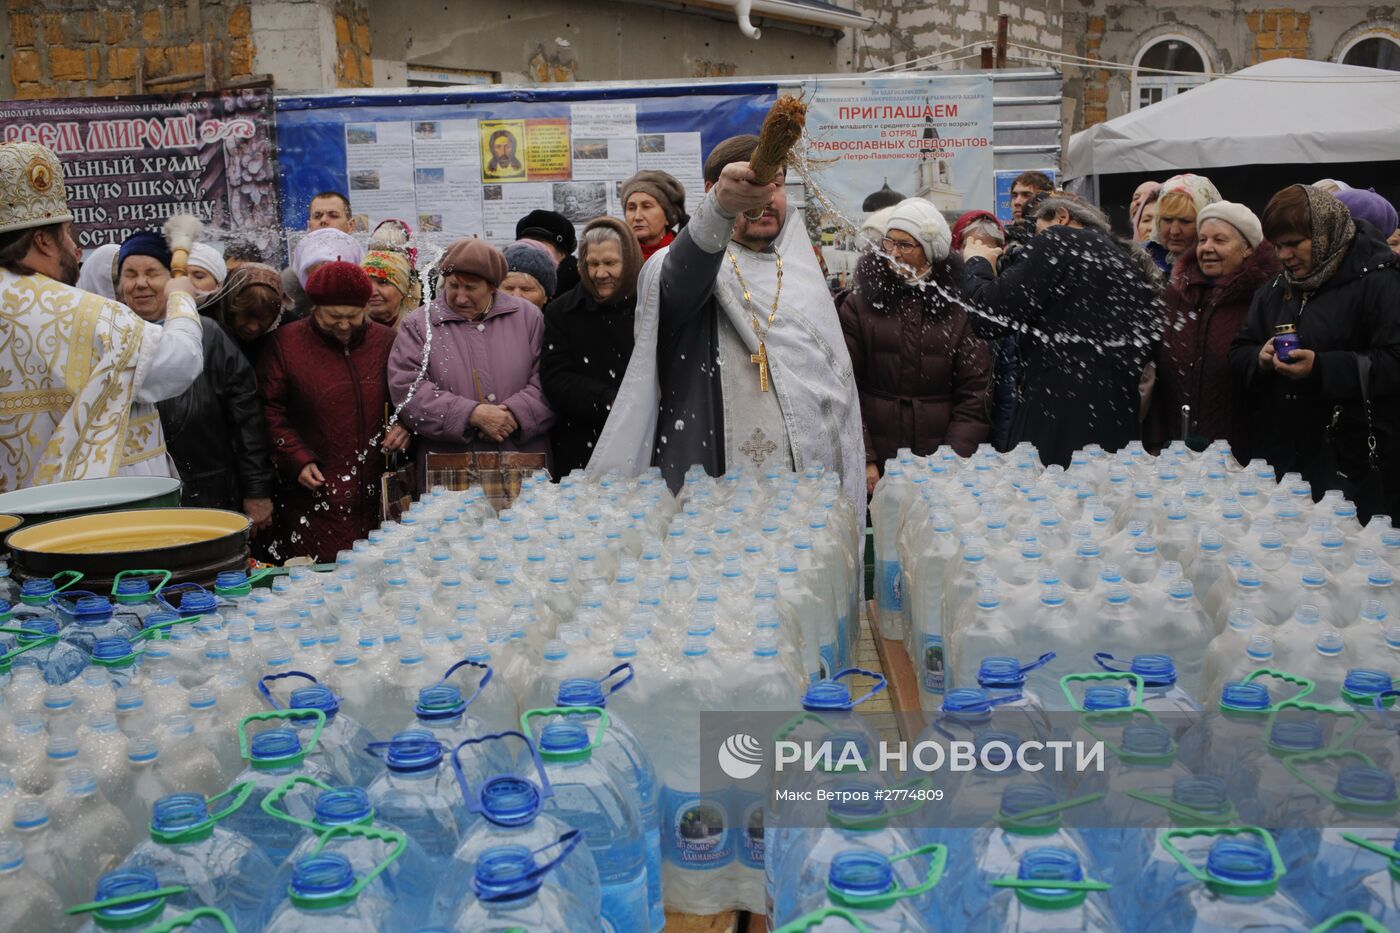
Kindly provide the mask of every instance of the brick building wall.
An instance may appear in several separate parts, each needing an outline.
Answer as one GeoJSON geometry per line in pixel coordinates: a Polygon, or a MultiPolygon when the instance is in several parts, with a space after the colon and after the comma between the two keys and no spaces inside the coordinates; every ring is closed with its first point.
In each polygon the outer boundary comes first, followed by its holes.
{"type": "Polygon", "coordinates": [[[1182,36],[1201,51],[1211,74],[1229,73],[1260,62],[1286,57],[1336,60],[1350,39],[1373,32],[1400,36],[1400,5],[1336,0],[1330,3],[1290,6],[1259,2],[1210,2],[1206,0],[1156,0],[1151,4],[1105,2],[1101,0],[1066,0],[1063,21],[1064,51],[1077,56],[1100,59],[1116,67],[1098,69],[1089,64],[1065,64],[1065,93],[1082,103],[1071,130],[1076,131],[1123,114],[1131,108],[1133,77],[1131,69],[1141,51],[1162,38],[1182,36]]]}
{"type": "Polygon", "coordinates": [[[205,47],[208,43],[214,83],[219,86],[253,74],[253,48],[250,33],[249,0],[121,0],[6,0],[10,43],[0,54],[6,56],[5,80],[0,82],[0,92],[18,98],[101,96],[135,93],[139,71],[149,90],[171,91],[205,86],[205,47]]]}
{"type": "MultiPolygon", "coordinates": [[[[957,4],[937,4],[922,0],[860,0],[852,5],[862,13],[875,19],[876,24],[855,40],[857,71],[903,63],[935,53],[972,44],[989,46],[995,37],[998,14],[1009,16],[1008,35],[1011,42],[1056,50],[1062,49],[1064,33],[1062,24],[1065,0],[970,0],[957,4]]],[[[977,48],[956,52],[953,57],[973,56],[946,66],[951,69],[978,68],[977,48]]]]}
{"type": "Polygon", "coordinates": [[[368,7],[360,3],[348,2],[337,2],[334,12],[334,25],[336,41],[336,79],[338,87],[349,88],[370,87],[374,86],[368,7]]]}

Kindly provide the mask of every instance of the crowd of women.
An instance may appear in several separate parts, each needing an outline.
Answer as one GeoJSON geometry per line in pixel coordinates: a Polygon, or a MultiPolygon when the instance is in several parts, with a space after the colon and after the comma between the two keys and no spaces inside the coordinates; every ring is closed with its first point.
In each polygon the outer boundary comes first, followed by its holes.
{"type": "MultiPolygon", "coordinates": [[[[1016,182],[1015,222],[1004,225],[986,210],[948,219],[926,200],[906,199],[869,215],[853,285],[834,294],[860,394],[869,487],[900,447],[925,455],[945,444],[964,456],[986,442],[1003,449],[1030,440],[1046,463],[1068,465],[1073,452],[1092,443],[1114,450],[1139,437],[1152,450],[1180,440],[1195,448],[1224,437],[1242,460],[1265,456],[1279,473],[1297,470],[1315,489],[1342,488],[1366,515],[1400,503],[1400,263],[1396,210],[1377,194],[1330,181],[1278,191],[1261,215],[1223,198],[1207,178],[1186,174],[1140,188],[1131,204],[1131,236],[1118,236],[1100,210],[1029,172],[1016,182]]],[[[517,224],[517,240],[502,251],[474,237],[452,243],[421,282],[411,229],[393,220],[375,230],[366,249],[350,232],[349,202],[337,192],[316,196],[288,269],[278,271],[243,249],[196,246],[188,259],[204,316],[204,374],[186,393],[159,405],[169,449],[185,482],[185,503],[246,511],[268,556],[330,558],[378,523],[384,457],[495,450],[540,454],[556,478],[586,466],[631,357],[638,273],[687,221],[682,184],[663,172],[642,172],[623,184],[624,219],[597,217],[581,230],[553,211],[533,211],[517,224]]],[[[144,232],[89,256],[79,285],[117,297],[148,321],[159,320],[172,256],[161,235],[144,232]]]]}

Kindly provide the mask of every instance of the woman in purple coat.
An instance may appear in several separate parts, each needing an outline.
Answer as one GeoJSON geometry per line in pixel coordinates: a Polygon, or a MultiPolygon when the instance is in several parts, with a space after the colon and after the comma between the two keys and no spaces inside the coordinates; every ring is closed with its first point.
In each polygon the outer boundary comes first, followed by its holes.
{"type": "Polygon", "coordinates": [[[390,394],[405,424],[421,437],[418,452],[516,451],[548,453],[548,431],[554,420],[540,384],[539,365],[544,329],[543,314],[532,303],[497,289],[507,273],[507,261],[498,250],[478,238],[463,238],[449,246],[439,263],[444,289],[434,301],[404,317],[387,365],[390,394]]]}

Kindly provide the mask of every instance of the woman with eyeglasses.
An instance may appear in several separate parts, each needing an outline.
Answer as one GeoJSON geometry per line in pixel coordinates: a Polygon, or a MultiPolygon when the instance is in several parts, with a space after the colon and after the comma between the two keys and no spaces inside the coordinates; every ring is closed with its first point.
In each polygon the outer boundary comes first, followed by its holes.
{"type": "Polygon", "coordinates": [[[873,489],[884,461],[906,447],[923,456],[946,444],[965,457],[990,437],[990,357],[987,346],[973,332],[960,296],[961,260],[950,252],[951,230],[938,209],[924,198],[909,198],[895,206],[888,217],[878,248],[863,255],[857,265],[855,286],[842,303],[839,313],[859,392],[863,422],[868,491],[873,489]]]}

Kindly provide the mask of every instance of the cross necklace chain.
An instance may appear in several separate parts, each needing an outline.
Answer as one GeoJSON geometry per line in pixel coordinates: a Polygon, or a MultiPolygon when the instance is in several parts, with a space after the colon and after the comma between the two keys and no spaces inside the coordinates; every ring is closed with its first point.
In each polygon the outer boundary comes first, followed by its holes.
{"type": "Polygon", "coordinates": [[[765,339],[767,334],[771,329],[778,313],[783,277],[783,262],[780,254],[775,254],[777,279],[773,303],[765,325],[761,326],[758,314],[753,307],[752,297],[748,287],[744,280],[735,256],[731,251],[726,251],[727,257],[736,275],[758,344],[757,352],[750,356],[751,362],[758,366],[760,391],[765,392],[769,391],[769,364],[765,339]]]}

